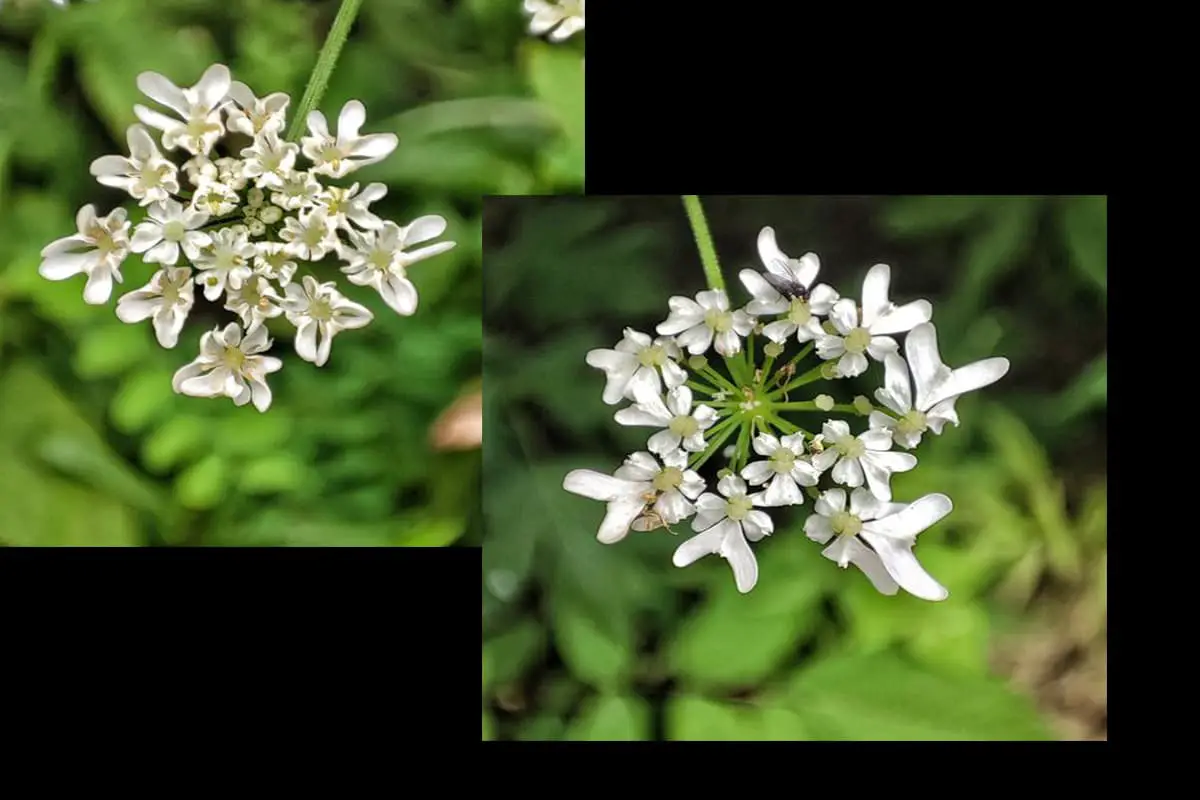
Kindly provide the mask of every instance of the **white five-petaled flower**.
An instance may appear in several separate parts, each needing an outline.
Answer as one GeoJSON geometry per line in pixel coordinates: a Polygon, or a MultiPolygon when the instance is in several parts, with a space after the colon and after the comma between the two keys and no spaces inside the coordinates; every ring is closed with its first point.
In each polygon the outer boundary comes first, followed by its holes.
{"type": "Polygon", "coordinates": [[[819,357],[826,360],[839,359],[837,367],[839,377],[853,377],[863,373],[868,367],[867,355],[882,362],[886,354],[896,352],[899,344],[887,334],[904,333],[919,324],[931,320],[932,306],[927,300],[917,300],[898,307],[888,299],[890,268],[887,264],[877,264],[869,270],[864,280],[861,312],[850,299],[844,298],[834,304],[829,315],[837,334],[825,334],[816,339],[816,350],[819,357]]]}
{"type": "Polygon", "coordinates": [[[257,322],[277,317],[284,312],[281,306],[282,299],[265,277],[255,274],[246,279],[237,289],[227,288],[225,308],[237,314],[247,328],[257,322]]]}
{"type": "MultiPolygon", "coordinates": [[[[358,183],[354,183],[350,188],[328,187],[316,198],[317,204],[324,208],[334,226],[348,232],[354,232],[351,222],[365,230],[377,230],[383,227],[383,221],[368,209],[371,204],[383,198],[388,191],[383,183],[370,183],[360,192],[358,183]]],[[[445,226],[443,219],[442,226],[443,231],[445,226]]]]}
{"type": "Polygon", "coordinates": [[[909,471],[917,465],[917,458],[909,453],[891,452],[892,439],[889,431],[872,428],[857,436],[852,435],[846,421],[830,420],[824,424],[822,432],[824,451],[811,456],[813,464],[821,473],[832,467],[831,476],[836,483],[852,487],[861,487],[865,481],[872,494],[883,501],[891,501],[890,477],[893,473],[909,471]]]}
{"type": "Polygon", "coordinates": [[[175,112],[179,120],[141,105],[135,105],[134,112],[143,123],[163,132],[162,142],[165,149],[172,150],[181,147],[194,155],[207,155],[226,131],[221,118],[221,109],[231,86],[231,75],[226,65],[214,64],[205,71],[196,85],[183,90],[161,74],[150,72],[141,73],[137,78],[137,86],[144,94],[175,112]]]}
{"type": "Polygon", "coordinates": [[[605,371],[606,381],[603,397],[605,403],[611,405],[619,403],[622,398],[636,399],[638,387],[644,387],[648,394],[661,395],[664,383],[668,390],[686,383],[687,374],[677,362],[682,357],[679,348],[671,338],[652,339],[647,335],[630,328],[624,328],[624,338],[611,349],[593,349],[586,354],[586,364],[605,371]]]}
{"type": "Polygon", "coordinates": [[[697,294],[694,300],[683,296],[674,296],[669,299],[670,312],[668,318],[656,327],[657,333],[664,336],[675,335],[677,343],[694,355],[703,354],[711,345],[721,356],[733,356],[742,350],[741,337],[746,337],[753,329],[755,320],[742,310],[730,311],[729,300],[722,290],[706,290],[697,294]]]}
{"type": "Polygon", "coordinates": [[[144,253],[143,261],[170,266],[177,264],[181,250],[191,260],[195,261],[200,255],[201,250],[212,243],[211,237],[198,229],[209,220],[208,214],[183,205],[172,198],[150,205],[147,210],[148,219],[137,225],[133,231],[131,250],[136,253],[144,253]]]}
{"type": "Polygon", "coordinates": [[[687,469],[687,454],[676,450],[663,455],[660,463],[651,453],[639,452],[630,455],[612,476],[590,470],[573,470],[564,477],[563,488],[569,492],[608,503],[607,512],[597,534],[598,540],[607,544],[619,541],[627,535],[631,527],[636,530],[652,530],[663,525],[672,525],[692,515],[696,510],[691,501],[699,497],[705,487],[704,481],[696,472],[687,469]]]}
{"type": "Polygon", "coordinates": [[[681,447],[688,452],[701,452],[706,446],[703,433],[717,421],[717,411],[703,404],[692,409],[693,397],[691,389],[685,385],[668,390],[665,403],[659,393],[639,389],[634,405],[615,412],[614,419],[621,425],[654,427],[663,429],[650,437],[647,446],[650,451],[656,453],[666,453],[681,447]]]}
{"type": "Polygon", "coordinates": [[[194,287],[191,268],[185,267],[173,267],[167,266],[155,273],[146,286],[124,295],[117,301],[116,316],[125,323],[137,323],[151,317],[157,341],[164,348],[176,347],[181,330],[194,303],[194,287]]]}
{"type": "Polygon", "coordinates": [[[351,247],[340,246],[341,259],[349,262],[341,269],[353,284],[372,287],[378,292],[386,304],[398,314],[407,316],[415,313],[418,301],[417,289],[407,277],[406,268],[419,261],[450,250],[456,245],[453,241],[437,242],[409,251],[405,249],[438,237],[446,231],[446,219],[436,215],[426,215],[418,218],[407,226],[402,227],[391,221],[385,222],[379,230],[348,231],[351,247]]]}
{"type": "Polygon", "coordinates": [[[235,132],[255,137],[267,132],[279,133],[283,130],[286,120],[286,110],[291,99],[288,94],[280,92],[274,93],[258,99],[248,86],[238,81],[232,81],[227,94],[236,104],[229,108],[227,118],[227,127],[230,132],[235,132]]]}
{"type": "Polygon", "coordinates": [[[202,180],[192,198],[191,207],[197,211],[218,218],[231,214],[237,207],[240,200],[239,196],[232,186],[217,180],[202,180]]]}
{"type": "Polygon", "coordinates": [[[531,16],[529,30],[532,35],[539,36],[549,32],[548,38],[554,42],[562,42],[574,34],[585,29],[585,0],[524,0],[524,11],[531,16]]]}
{"type": "Polygon", "coordinates": [[[255,246],[254,269],[259,274],[278,283],[282,287],[286,287],[291,281],[299,266],[289,252],[286,246],[279,242],[257,242],[255,246]]]}
{"type": "Polygon", "coordinates": [[[276,190],[283,189],[286,177],[293,171],[300,146],[283,140],[275,130],[267,129],[257,136],[250,147],[244,148],[240,154],[244,160],[241,175],[244,179],[254,179],[256,187],[276,190]]]}
{"type": "Polygon", "coordinates": [[[279,233],[280,238],[287,243],[286,247],[292,255],[305,260],[318,261],[339,245],[332,224],[323,208],[316,207],[300,213],[299,219],[290,216],[284,220],[284,227],[279,233]]]}
{"type": "Polygon", "coordinates": [[[757,563],[749,543],[758,541],[773,532],[773,522],[765,512],[755,509],[755,500],[747,496],[745,481],[733,475],[720,479],[717,489],[721,494],[705,493],[696,502],[697,511],[691,525],[698,533],[680,545],[674,553],[673,562],[677,567],[687,567],[705,555],[716,554],[727,560],[734,574],[737,589],[745,594],[756,585],[758,574],[757,563]]]}
{"type": "Polygon", "coordinates": [[[869,417],[872,427],[890,430],[896,443],[910,449],[918,445],[926,429],[940,435],[946,423],[959,424],[954,402],[958,397],[996,382],[1008,372],[1009,360],[1002,357],[984,359],[953,370],[942,362],[938,348],[935,326],[931,323],[921,323],[908,332],[905,343],[907,362],[898,355],[890,353],[885,359],[885,386],[874,393],[879,402],[895,413],[898,419],[875,410],[869,417]],[[915,400],[910,389],[910,369],[915,390],[915,400]]]}
{"type": "Polygon", "coordinates": [[[176,166],[162,155],[146,128],[136,123],[127,129],[127,141],[130,152],[129,156],[106,155],[94,160],[90,166],[90,172],[101,185],[117,188],[126,192],[143,206],[168,200],[171,195],[179,193],[178,172],[176,166]]]}
{"type": "Polygon", "coordinates": [[[391,133],[373,134],[360,136],[359,132],[366,119],[365,108],[361,102],[353,100],[345,104],[338,118],[338,132],[336,138],[330,134],[325,116],[319,111],[310,111],[306,120],[311,134],[301,139],[302,151],[307,158],[314,163],[313,172],[339,178],[358,168],[376,163],[387,157],[398,145],[398,137],[391,133]]]}
{"type": "Polygon", "coordinates": [[[289,210],[297,210],[314,204],[323,188],[311,171],[293,171],[288,175],[280,188],[271,193],[271,202],[280,207],[289,210]]]}
{"type": "Polygon", "coordinates": [[[820,472],[804,457],[804,434],[796,433],[778,438],[769,434],[759,434],[753,441],[753,450],[767,459],[748,464],[740,474],[753,486],[768,484],[762,496],[761,505],[768,506],[798,505],[803,503],[804,497],[801,487],[817,486],[820,472]]]}
{"type": "Polygon", "coordinates": [[[237,323],[231,323],[223,329],[219,327],[202,334],[199,357],[176,372],[172,382],[175,392],[197,397],[230,397],[238,407],[252,401],[259,412],[265,412],[270,405],[272,396],[265,379],[268,374],[278,371],[283,363],[276,357],[261,355],[272,346],[266,328],[261,322],[244,333],[237,323]]]}
{"type": "Polygon", "coordinates": [[[192,259],[200,271],[195,280],[204,286],[205,298],[213,302],[228,288],[238,289],[253,273],[250,263],[257,254],[257,249],[248,239],[245,229],[239,225],[212,232],[210,245],[192,259]]]}
{"type": "Polygon", "coordinates": [[[763,334],[773,341],[782,343],[794,335],[800,343],[811,341],[823,335],[817,315],[827,315],[838,298],[838,293],[826,284],[813,285],[821,265],[816,254],[810,252],[797,259],[790,259],[778,246],[772,227],[764,227],[758,237],[758,254],[767,272],[761,273],[747,268],[739,273],[740,280],[754,299],[744,308],[751,316],[785,315],[779,319],[764,326],[763,334]]]}
{"type": "Polygon", "coordinates": [[[82,207],[76,214],[77,234],[53,241],[40,252],[43,259],[39,267],[39,274],[44,278],[55,281],[65,280],[79,274],[88,276],[83,295],[85,302],[95,305],[106,303],[111,295],[113,281],[122,282],[120,267],[129,252],[129,224],[126,209],[117,208],[104,217],[97,217],[94,205],[89,204],[82,207]]]}
{"type": "Polygon", "coordinates": [[[367,308],[348,299],[337,291],[335,282],[319,283],[313,276],[305,275],[300,284],[292,283],[287,286],[282,306],[289,320],[297,329],[295,344],[296,351],[302,358],[319,366],[323,366],[329,358],[333,338],[340,330],[362,328],[374,317],[367,308]]]}
{"type": "Polygon", "coordinates": [[[939,601],[948,597],[948,591],[926,572],[912,552],[916,536],[947,515],[953,509],[950,499],[942,494],[927,495],[910,504],[883,502],[861,488],[854,490],[850,496],[850,508],[846,510],[846,492],[841,489],[830,489],[815,502],[815,513],[804,522],[807,537],[824,545],[836,538],[822,553],[844,568],[852,562],[863,571],[878,591],[890,595],[896,594],[900,588],[924,600],[939,601]]]}

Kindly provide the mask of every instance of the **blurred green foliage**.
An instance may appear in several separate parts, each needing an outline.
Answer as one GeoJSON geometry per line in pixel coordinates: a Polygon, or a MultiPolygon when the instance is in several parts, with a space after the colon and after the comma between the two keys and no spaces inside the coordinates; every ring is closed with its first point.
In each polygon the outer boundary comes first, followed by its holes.
{"type": "MultiPolygon", "coordinates": [[[[485,356],[483,739],[1043,739],[1057,735],[1031,697],[993,667],[995,643],[1035,618],[1051,590],[1071,596],[1077,642],[1088,648],[1106,637],[1105,351],[1105,211],[1103,198],[956,197],[702,198],[735,304],[745,300],[735,272],[758,263],[754,241],[761,226],[772,225],[785,252],[820,254],[823,280],[854,296],[869,265],[891,263],[895,298],[933,300],[945,361],[954,366],[992,355],[1006,355],[1014,366],[1005,380],[957,404],[963,424],[921,444],[918,470],[893,477],[897,498],[945,491],[956,511],[921,537],[917,556],[952,593],[942,604],[881,595],[855,570],[840,571],[801,532],[806,509],[775,513],[776,533],[756,547],[761,577],[750,595],[737,594],[725,563],[713,557],[680,571],[669,560],[678,541],[660,529],[606,547],[594,540],[604,506],[561,490],[562,476],[575,467],[610,472],[645,441],[645,431],[617,426],[600,398],[604,375],[584,364],[586,350],[614,345],[626,325],[647,332],[666,315],[667,297],[703,289],[703,275],[679,198],[490,198],[485,212],[485,356]]],[[[868,379],[845,390],[847,398],[873,388],[868,379]]]]}
{"type": "MultiPolygon", "coordinates": [[[[404,224],[420,214],[443,214],[458,248],[411,270],[422,302],[417,316],[399,319],[370,290],[345,289],[377,314],[371,327],[339,338],[331,363],[319,369],[294,357],[286,325],[273,331],[285,368],[271,380],[276,400],[266,415],[227,401],[178,397],[171,392],[171,374],[193,357],[199,334],[227,317],[195,310],[175,351],[158,348],[149,325],[123,325],[107,307],[83,304],[80,281],[46,282],[37,273],[42,246],[73,231],[74,210],[88,202],[105,211],[125,199],[93,182],[87,167],[97,156],[124,151],[125,128],[135,120],[136,74],[150,69],[190,86],[210,63],[222,62],[260,95],[282,90],[299,99],[338,4],[292,0],[103,0],[59,9],[46,2],[6,2],[0,14],[0,545],[446,545],[469,535],[478,524],[479,451],[439,452],[428,443],[431,424],[480,378],[481,200],[488,193],[575,192],[582,189],[582,42],[557,46],[528,37],[518,1],[366,0],[319,108],[331,114],[353,97],[367,104],[369,132],[395,131],[402,142],[393,157],[353,176],[390,186],[378,213],[404,224]]],[[[153,271],[134,255],[124,264],[125,291],[142,286],[153,271]]]]}

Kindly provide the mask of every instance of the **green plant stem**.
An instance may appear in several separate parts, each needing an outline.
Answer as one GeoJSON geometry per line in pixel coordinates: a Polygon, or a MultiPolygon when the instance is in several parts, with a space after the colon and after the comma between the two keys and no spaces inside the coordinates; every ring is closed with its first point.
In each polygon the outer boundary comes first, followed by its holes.
{"type": "Polygon", "coordinates": [[[851,413],[859,413],[853,404],[836,404],[830,409],[820,409],[814,401],[800,401],[798,402],[772,403],[771,408],[775,410],[802,411],[821,411],[851,413]]]}
{"type": "Polygon", "coordinates": [[[362,0],[342,0],[340,8],[327,36],[301,100],[295,109],[292,123],[287,135],[287,141],[296,141],[306,128],[308,113],[315,108],[322,98],[351,27],[361,6],[362,0]]]}
{"type": "Polygon", "coordinates": [[[701,204],[698,196],[684,195],[682,198],[697,245],[709,288],[725,292],[725,286],[721,272],[717,255],[701,204]]]}

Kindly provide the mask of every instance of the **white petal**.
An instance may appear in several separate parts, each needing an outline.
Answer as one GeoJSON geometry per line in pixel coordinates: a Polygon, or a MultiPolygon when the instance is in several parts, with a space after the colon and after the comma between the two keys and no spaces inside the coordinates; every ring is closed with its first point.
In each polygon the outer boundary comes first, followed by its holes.
{"type": "Polygon", "coordinates": [[[778,246],[775,233],[772,227],[764,227],[760,232],[757,239],[757,247],[760,259],[767,270],[773,274],[790,279],[795,278],[788,268],[788,258],[778,246]]]}
{"type": "Polygon", "coordinates": [[[847,352],[840,358],[837,368],[839,377],[848,378],[855,377],[862,374],[867,370],[869,363],[866,357],[859,353],[851,353],[847,352]]]}
{"type": "Polygon", "coordinates": [[[947,366],[942,362],[938,349],[936,330],[932,323],[924,323],[913,328],[907,335],[905,343],[905,352],[912,375],[915,388],[914,408],[925,410],[933,405],[929,400],[931,394],[941,382],[948,380],[951,373],[947,366]]]}
{"type": "Polygon", "coordinates": [[[895,339],[887,336],[872,336],[867,348],[867,354],[871,357],[878,361],[883,361],[887,355],[898,352],[899,346],[895,339]]]}
{"type": "Polygon", "coordinates": [[[625,391],[634,373],[638,371],[639,363],[636,357],[630,354],[608,349],[596,349],[588,352],[585,358],[587,364],[592,367],[603,370],[606,376],[606,383],[603,394],[603,400],[606,404],[615,405],[625,396],[625,391]]]}
{"type": "Polygon", "coordinates": [[[858,458],[846,458],[842,457],[834,466],[830,477],[837,483],[852,487],[860,487],[865,479],[858,458]]]}
{"type": "Polygon", "coordinates": [[[814,505],[814,509],[815,513],[825,517],[830,517],[846,508],[847,496],[845,491],[841,489],[830,489],[821,494],[814,505]]]}
{"type": "Polygon", "coordinates": [[[752,485],[760,485],[767,482],[774,475],[774,471],[771,467],[768,461],[758,461],[748,464],[741,472],[741,476],[752,485]]]}
{"type": "Polygon", "coordinates": [[[607,544],[614,543],[624,538],[627,534],[634,519],[640,515],[646,504],[639,498],[624,498],[609,503],[603,520],[597,534],[597,539],[601,542],[607,544]]]}
{"type": "Polygon", "coordinates": [[[84,288],[83,298],[86,303],[94,305],[105,304],[111,296],[114,273],[106,264],[100,264],[90,274],[84,288]]]}
{"type": "Polygon", "coordinates": [[[892,497],[890,485],[890,477],[892,473],[909,471],[917,465],[917,458],[909,453],[889,452],[868,452],[862,457],[861,462],[870,491],[879,499],[885,501],[890,501],[892,497]]]}
{"type": "Polygon", "coordinates": [[[746,593],[753,589],[758,577],[757,563],[749,544],[742,534],[738,524],[730,520],[726,520],[710,529],[693,537],[679,546],[673,557],[673,563],[679,567],[686,567],[705,555],[716,553],[728,561],[733,571],[737,588],[741,593],[746,593]]]}
{"type": "Polygon", "coordinates": [[[843,298],[835,303],[829,313],[829,317],[839,332],[843,335],[850,333],[854,328],[858,327],[858,311],[853,301],[847,298],[843,298]]]}
{"type": "Polygon", "coordinates": [[[772,341],[781,344],[785,343],[790,336],[797,331],[797,326],[793,323],[785,319],[772,322],[764,326],[762,334],[772,341]]]}
{"type": "Polygon", "coordinates": [[[569,472],[564,478],[563,487],[566,491],[589,498],[608,502],[623,498],[637,497],[643,488],[636,482],[625,480],[592,470],[578,469],[569,472]]]}
{"type": "Polygon", "coordinates": [[[683,385],[687,379],[687,372],[677,363],[669,360],[661,366],[662,378],[667,388],[672,388],[683,385]]]}
{"type": "Polygon", "coordinates": [[[890,267],[885,264],[876,264],[868,272],[864,279],[862,298],[862,323],[864,327],[871,328],[872,324],[884,313],[888,310],[891,304],[888,295],[890,280],[890,267]]]}
{"type": "Polygon", "coordinates": [[[873,535],[864,528],[862,537],[871,544],[883,566],[899,586],[915,596],[930,601],[941,601],[948,597],[948,591],[926,572],[917,560],[910,548],[909,544],[884,537],[873,535]]]}
{"type": "Polygon", "coordinates": [[[675,416],[682,416],[689,415],[692,409],[693,395],[691,389],[686,386],[679,386],[669,391],[666,400],[666,404],[669,411],[675,416]]]}
{"type": "Polygon", "coordinates": [[[804,499],[802,492],[790,475],[780,474],[775,477],[766,490],[764,499],[767,505],[775,506],[801,505],[804,499]]]}
{"type": "MultiPolygon", "coordinates": [[[[626,458],[615,474],[616,477],[641,482],[651,482],[660,470],[658,460],[648,452],[635,452],[626,458]]],[[[668,455],[674,457],[677,453],[668,455]]],[[[664,457],[664,462],[668,461],[664,457]]]]}
{"type": "Polygon", "coordinates": [[[772,435],[764,433],[760,433],[754,438],[752,444],[753,448],[756,453],[765,457],[769,457],[777,451],[781,446],[779,439],[772,435]]]}
{"type": "Polygon", "coordinates": [[[668,302],[670,312],[668,319],[658,325],[655,330],[661,335],[674,335],[702,323],[705,311],[695,301],[690,298],[679,296],[672,296],[668,302]]]}
{"type": "Polygon", "coordinates": [[[875,534],[905,542],[912,542],[918,534],[942,519],[952,511],[953,505],[949,497],[939,493],[927,495],[910,504],[901,511],[864,524],[864,530],[870,529],[875,534]]]}
{"type": "Polygon", "coordinates": [[[757,542],[774,532],[773,522],[767,513],[759,510],[752,510],[747,515],[742,524],[744,534],[749,541],[757,542]]]}
{"type": "Polygon", "coordinates": [[[718,491],[727,498],[745,495],[747,490],[745,482],[740,478],[735,475],[727,475],[718,482],[718,491]]]}
{"type": "Polygon", "coordinates": [[[668,429],[664,429],[652,435],[647,442],[648,449],[653,453],[662,454],[680,448],[681,444],[685,449],[696,452],[702,451],[704,447],[703,440],[697,443],[690,437],[685,441],[677,434],[668,429]]]}
{"type": "Polygon", "coordinates": [[[722,290],[707,290],[698,293],[696,296],[696,303],[702,308],[706,310],[713,310],[726,311],[730,308],[728,298],[722,290]]]}
{"type": "Polygon", "coordinates": [[[1008,358],[996,357],[975,362],[953,370],[950,376],[933,390],[927,400],[931,405],[935,405],[947,399],[957,397],[970,391],[974,391],[994,383],[1006,375],[1010,367],[1008,358]]]}
{"type": "Polygon", "coordinates": [[[804,527],[805,534],[809,539],[823,544],[829,541],[834,535],[832,528],[830,519],[828,517],[819,515],[814,513],[805,520],[804,527]]]}
{"type": "Polygon", "coordinates": [[[878,451],[890,449],[892,441],[888,430],[876,427],[863,432],[858,438],[868,450],[878,451]]]}
{"type": "Polygon", "coordinates": [[[706,325],[699,324],[679,334],[677,340],[679,345],[686,348],[693,355],[700,355],[707,351],[712,345],[714,331],[706,325]]]}
{"type": "Polygon", "coordinates": [[[930,321],[932,314],[932,306],[927,300],[916,300],[893,309],[874,320],[868,327],[874,335],[889,334],[895,334],[907,332],[917,325],[930,321]]]}
{"type": "Polygon", "coordinates": [[[762,315],[776,313],[782,313],[787,310],[789,305],[786,299],[755,270],[745,269],[739,272],[739,278],[746,290],[754,299],[746,306],[749,312],[756,315],[762,315]]]}
{"type": "Polygon", "coordinates": [[[665,427],[670,421],[669,415],[652,412],[641,406],[631,406],[618,410],[614,415],[615,421],[619,424],[627,426],[656,427],[665,427]]]}
{"type": "Polygon", "coordinates": [[[885,378],[885,386],[889,399],[893,401],[884,400],[880,394],[876,393],[882,403],[898,414],[903,414],[912,408],[911,388],[908,364],[898,354],[890,353],[884,356],[885,378]]]}
{"type": "Polygon", "coordinates": [[[886,595],[895,595],[900,587],[892,578],[877,555],[854,538],[843,538],[839,550],[837,542],[822,552],[825,556],[839,562],[843,558],[856,566],[863,572],[878,591],[886,595]]]}
{"type": "Polygon", "coordinates": [[[795,270],[795,276],[798,281],[807,288],[811,286],[819,272],[820,264],[818,256],[815,253],[809,252],[801,256],[798,260],[798,265],[795,270]]]}
{"type": "Polygon", "coordinates": [[[740,338],[734,330],[716,333],[714,337],[714,349],[723,356],[728,357],[735,355],[741,352],[742,347],[740,338]]]}

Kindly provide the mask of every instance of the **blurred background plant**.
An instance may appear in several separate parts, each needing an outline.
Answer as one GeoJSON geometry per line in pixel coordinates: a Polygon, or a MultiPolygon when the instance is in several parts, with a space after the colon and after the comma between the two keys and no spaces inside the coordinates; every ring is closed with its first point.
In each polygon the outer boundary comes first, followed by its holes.
{"type": "MultiPolygon", "coordinates": [[[[196,312],[174,352],[159,349],[149,325],[123,325],[109,306],[87,307],[77,281],[54,283],[38,277],[39,250],[51,240],[72,233],[75,209],[92,201],[106,212],[121,196],[94,183],[87,166],[99,155],[123,152],[126,127],[135,121],[136,74],[153,69],[187,87],[212,63],[222,62],[260,95],[286,90],[297,103],[339,3],[290,0],[104,0],[59,8],[47,3],[9,0],[0,12],[0,545],[447,545],[478,528],[481,199],[487,193],[578,192],[583,187],[582,42],[556,45],[531,37],[518,0],[366,0],[320,106],[329,115],[353,97],[367,104],[370,132],[394,131],[402,143],[390,159],[353,176],[390,186],[381,215],[405,222],[428,212],[446,216],[457,249],[412,269],[422,308],[411,319],[393,315],[372,291],[351,294],[377,314],[371,327],[339,339],[336,357],[320,369],[292,354],[290,337],[278,336],[275,350],[286,366],[274,379],[275,402],[268,413],[172,394],[169,378],[193,356],[201,332],[215,324],[196,312]]],[[[125,263],[125,291],[141,286],[153,271],[133,257],[125,263]]]]}
{"type": "MultiPolygon", "coordinates": [[[[897,498],[942,491],[954,498],[955,512],[921,537],[917,556],[952,595],[942,604],[879,595],[856,570],[840,571],[801,533],[805,510],[776,513],[776,533],[757,547],[761,579],[752,594],[741,596],[719,558],[678,570],[669,561],[677,540],[660,529],[607,547],[594,540],[604,506],[561,490],[562,478],[572,467],[611,471],[644,442],[644,431],[617,426],[600,398],[604,377],[583,362],[588,349],[613,346],[626,325],[648,332],[666,316],[667,297],[702,290],[704,277],[679,197],[490,199],[485,208],[485,400],[483,738],[488,739],[975,739],[1105,738],[1106,730],[1106,199],[1101,197],[877,197],[703,198],[727,281],[757,262],[755,239],[762,226],[774,225],[785,253],[818,252],[824,280],[853,295],[872,263],[891,263],[896,298],[933,300],[945,361],[954,366],[992,355],[1007,355],[1014,367],[1002,382],[958,402],[962,425],[921,445],[919,469],[893,478],[897,498]]],[[[847,398],[872,386],[845,387],[847,398]]],[[[734,303],[747,299],[734,282],[734,303]]]]}

